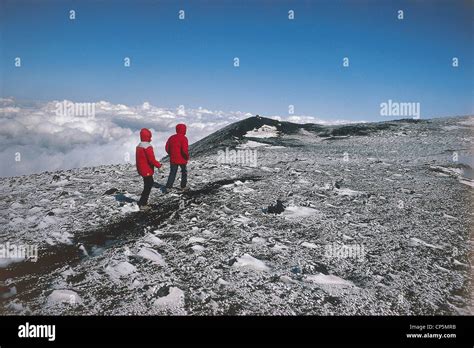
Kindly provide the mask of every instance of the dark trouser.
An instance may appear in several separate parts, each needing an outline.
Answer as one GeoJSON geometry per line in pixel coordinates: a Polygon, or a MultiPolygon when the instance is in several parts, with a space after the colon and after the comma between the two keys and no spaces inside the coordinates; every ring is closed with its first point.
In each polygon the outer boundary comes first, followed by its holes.
{"type": "Polygon", "coordinates": [[[154,183],[153,177],[151,174],[150,176],[144,177],[143,178],[144,184],[144,188],[142,192],[141,197],[138,203],[139,206],[142,206],[147,204],[151,189],[154,183]]]}
{"type": "Polygon", "coordinates": [[[176,177],[178,166],[181,168],[181,188],[182,188],[186,187],[187,181],[187,169],[186,165],[184,165],[170,164],[170,171],[166,186],[167,188],[171,188],[173,185],[176,177]]]}

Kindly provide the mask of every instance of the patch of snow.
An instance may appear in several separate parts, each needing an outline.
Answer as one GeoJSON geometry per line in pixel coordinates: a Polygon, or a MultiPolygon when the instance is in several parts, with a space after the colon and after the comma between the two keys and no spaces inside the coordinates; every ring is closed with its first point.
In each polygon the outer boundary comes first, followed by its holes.
{"type": "Polygon", "coordinates": [[[442,129],[448,131],[461,129],[462,127],[454,125],[449,125],[451,126],[443,126],[442,129]]]}
{"type": "Polygon", "coordinates": [[[9,207],[12,209],[19,209],[23,208],[23,205],[17,202],[15,202],[9,207]]]}
{"type": "Polygon", "coordinates": [[[125,205],[121,207],[121,212],[123,213],[136,212],[140,210],[137,204],[133,203],[129,204],[125,204],[125,205]]]}
{"type": "Polygon", "coordinates": [[[123,276],[127,276],[137,271],[136,267],[129,263],[129,262],[124,261],[114,266],[110,266],[110,265],[106,267],[105,272],[114,280],[118,280],[123,276]]]}
{"type": "Polygon", "coordinates": [[[85,247],[83,247],[85,246],[81,244],[79,247],[79,251],[80,249],[84,255],[85,256],[89,257],[89,255],[85,247]]]}
{"type": "Polygon", "coordinates": [[[467,268],[470,266],[468,265],[469,264],[463,263],[455,259],[453,259],[453,263],[458,266],[462,266],[467,268]]]}
{"type": "Polygon", "coordinates": [[[458,124],[470,126],[474,126],[474,117],[471,117],[466,120],[458,122],[458,124]]]}
{"type": "Polygon", "coordinates": [[[38,224],[38,228],[43,229],[51,225],[54,225],[58,223],[58,219],[57,219],[52,216],[47,216],[43,217],[42,221],[38,224]]]}
{"type": "Polygon", "coordinates": [[[266,243],[266,239],[261,237],[256,237],[252,238],[252,243],[258,244],[262,244],[266,243]]]}
{"type": "Polygon", "coordinates": [[[309,248],[316,249],[318,248],[318,245],[314,244],[315,243],[303,242],[301,245],[301,246],[309,248]]]}
{"type": "MultiPolygon", "coordinates": [[[[143,258],[151,261],[155,263],[156,264],[163,266],[166,264],[163,258],[160,254],[153,250],[145,247],[143,247],[137,254],[137,256],[139,256],[143,258]]],[[[133,264],[132,267],[134,267],[133,264]]]]}
{"type": "Polygon", "coordinates": [[[3,257],[1,258],[0,259],[0,268],[5,268],[7,267],[11,264],[21,262],[25,260],[25,257],[11,258],[7,258],[3,257]]]}
{"type": "Polygon", "coordinates": [[[15,286],[13,286],[8,288],[8,292],[4,292],[1,294],[0,295],[0,299],[7,299],[13,297],[17,295],[17,290],[15,286]]]}
{"type": "Polygon", "coordinates": [[[201,237],[190,237],[188,241],[190,243],[204,243],[205,241],[205,239],[201,237]]]}
{"type": "Polygon", "coordinates": [[[205,250],[205,247],[204,247],[200,245],[194,245],[190,248],[192,249],[196,252],[200,252],[205,250]]]}
{"type": "Polygon", "coordinates": [[[448,219],[457,220],[458,220],[457,218],[451,215],[444,213],[443,216],[444,217],[448,219]]]}
{"type": "Polygon", "coordinates": [[[183,307],[184,307],[184,296],[185,298],[184,292],[180,289],[176,287],[172,287],[169,289],[169,293],[167,296],[161,297],[155,300],[154,302],[154,306],[159,307],[163,309],[179,309],[183,307]]]}
{"type": "Polygon", "coordinates": [[[409,242],[409,246],[415,247],[418,246],[424,246],[436,249],[440,249],[444,248],[442,246],[430,244],[420,239],[416,238],[410,238],[409,242]]]}
{"type": "Polygon", "coordinates": [[[62,272],[61,271],[61,275],[65,278],[69,276],[71,276],[75,274],[75,273],[70,267],[67,269],[62,272]]]}
{"type": "Polygon", "coordinates": [[[272,248],[272,250],[277,252],[285,250],[288,250],[288,246],[281,244],[277,244],[279,243],[275,244],[272,248]]]}
{"type": "Polygon", "coordinates": [[[282,277],[281,275],[279,279],[284,283],[289,284],[294,284],[298,282],[294,280],[288,276],[284,275],[282,277]]]}
{"type": "Polygon", "coordinates": [[[260,127],[260,128],[249,131],[243,136],[245,137],[262,138],[266,138],[277,137],[278,135],[277,128],[273,126],[264,125],[260,127]]]}
{"type": "Polygon", "coordinates": [[[39,207],[35,206],[37,207],[34,207],[30,209],[29,209],[28,213],[31,214],[35,214],[41,212],[43,209],[39,207]]]}
{"type": "Polygon", "coordinates": [[[27,309],[20,303],[12,302],[10,302],[7,307],[13,311],[18,312],[23,312],[27,309]]]}
{"type": "Polygon", "coordinates": [[[233,188],[233,192],[238,193],[249,193],[254,192],[254,189],[244,186],[238,186],[233,188]]]}
{"type": "Polygon", "coordinates": [[[217,281],[218,284],[223,285],[227,285],[231,284],[229,282],[224,280],[225,279],[219,278],[217,281]]]}
{"type": "Polygon", "coordinates": [[[288,206],[282,214],[285,218],[290,220],[293,219],[298,219],[314,215],[319,213],[318,210],[311,208],[307,207],[293,206],[288,206]]]}
{"type": "Polygon", "coordinates": [[[474,187],[474,181],[467,179],[459,179],[459,182],[465,185],[472,187],[474,187]]]}
{"type": "Polygon", "coordinates": [[[462,176],[464,172],[462,168],[447,167],[439,166],[430,166],[430,168],[436,170],[438,175],[443,173],[448,175],[453,175],[457,177],[458,176],[462,176]],[[442,173],[439,173],[439,171],[442,172],[442,173]]]}
{"type": "Polygon", "coordinates": [[[255,148],[259,147],[268,146],[268,144],[262,143],[256,141],[252,141],[250,140],[237,146],[235,147],[239,149],[255,148]]]}
{"type": "Polygon", "coordinates": [[[235,222],[240,223],[247,223],[251,221],[250,219],[244,216],[240,215],[238,215],[240,216],[232,220],[235,222]]]}
{"type": "Polygon", "coordinates": [[[363,194],[363,192],[352,190],[347,188],[343,188],[341,189],[335,188],[334,190],[338,195],[347,196],[358,196],[362,194],[363,194]]]}
{"type": "Polygon", "coordinates": [[[332,275],[326,275],[322,273],[319,273],[315,275],[309,275],[304,278],[308,281],[322,285],[339,286],[354,286],[353,282],[348,281],[336,276],[332,275]]]}
{"type": "Polygon", "coordinates": [[[63,186],[67,184],[68,182],[69,184],[69,181],[65,179],[61,180],[51,183],[51,186],[63,186]]]}
{"type": "Polygon", "coordinates": [[[82,299],[80,297],[75,291],[69,290],[55,290],[48,296],[47,301],[48,305],[55,305],[62,304],[66,303],[72,305],[77,305],[82,303],[82,299]]]}
{"type": "Polygon", "coordinates": [[[144,239],[145,241],[154,245],[159,245],[164,244],[164,241],[160,239],[153,234],[149,233],[151,234],[146,235],[146,237],[144,239]]]}
{"type": "Polygon", "coordinates": [[[246,268],[258,271],[268,271],[271,269],[262,261],[257,259],[246,253],[241,257],[236,259],[238,260],[233,265],[233,267],[242,268],[246,268]]]}

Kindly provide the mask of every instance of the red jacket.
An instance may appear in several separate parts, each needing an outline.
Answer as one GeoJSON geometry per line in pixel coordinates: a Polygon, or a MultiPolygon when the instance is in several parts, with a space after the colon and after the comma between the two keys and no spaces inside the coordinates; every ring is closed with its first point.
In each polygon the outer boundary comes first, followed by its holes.
{"type": "Polygon", "coordinates": [[[185,164],[189,161],[188,144],[188,140],[186,136],[185,137],[186,131],[186,124],[178,124],[176,127],[176,134],[171,136],[168,140],[165,147],[166,152],[170,155],[170,163],[179,165],[185,164]]]}
{"type": "Polygon", "coordinates": [[[152,135],[148,129],[144,128],[140,132],[140,136],[141,142],[136,148],[136,165],[138,173],[143,177],[152,176],[154,172],[154,167],[160,168],[161,164],[155,159],[153,148],[150,143],[152,135]]]}

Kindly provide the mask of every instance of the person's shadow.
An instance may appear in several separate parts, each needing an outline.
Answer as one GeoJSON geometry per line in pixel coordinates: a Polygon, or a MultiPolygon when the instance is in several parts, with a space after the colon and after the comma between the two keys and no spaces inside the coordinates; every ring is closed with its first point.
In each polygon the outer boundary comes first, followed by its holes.
{"type": "Polygon", "coordinates": [[[114,196],[117,201],[119,202],[132,203],[137,201],[133,199],[124,195],[123,193],[119,193],[114,196]]]}
{"type": "Polygon", "coordinates": [[[160,190],[163,194],[166,190],[166,186],[155,181],[153,185],[153,187],[160,189],[160,190]]]}

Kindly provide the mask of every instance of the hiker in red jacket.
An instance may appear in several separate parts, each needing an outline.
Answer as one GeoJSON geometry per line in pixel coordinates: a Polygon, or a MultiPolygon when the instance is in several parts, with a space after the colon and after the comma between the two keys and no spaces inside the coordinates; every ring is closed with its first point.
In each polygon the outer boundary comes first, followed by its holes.
{"type": "Polygon", "coordinates": [[[174,182],[176,177],[178,166],[181,168],[181,186],[180,184],[182,190],[187,190],[187,163],[189,159],[188,146],[188,140],[186,136],[186,124],[178,124],[176,127],[176,134],[170,136],[166,144],[165,149],[169,155],[170,159],[170,171],[168,179],[166,186],[166,190],[172,188],[174,182]]]}
{"type": "Polygon", "coordinates": [[[151,131],[143,127],[140,132],[140,137],[141,141],[136,148],[136,165],[138,173],[143,177],[144,184],[144,188],[140,199],[138,203],[140,210],[147,210],[150,208],[147,204],[150,192],[152,187],[154,183],[153,177],[154,171],[154,167],[160,168],[163,166],[155,159],[153,147],[150,143],[152,136],[151,131]]]}

